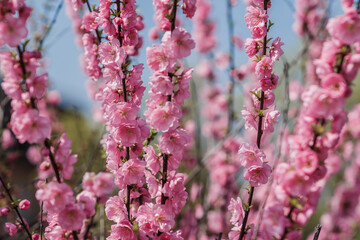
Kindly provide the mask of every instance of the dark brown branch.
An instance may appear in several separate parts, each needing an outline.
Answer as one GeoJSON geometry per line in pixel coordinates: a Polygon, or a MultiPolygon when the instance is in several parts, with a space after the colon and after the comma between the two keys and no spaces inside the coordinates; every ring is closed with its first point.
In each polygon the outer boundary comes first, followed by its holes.
{"type": "MultiPolygon", "coordinates": [[[[167,154],[163,154],[163,165],[162,182],[162,186],[163,188],[167,181],[168,162],[169,155],[167,154]]],[[[171,20],[171,33],[174,31],[175,27],[176,20],[177,4],[178,0],[174,0],[171,12],[172,19],[171,20]]],[[[161,197],[161,204],[165,204],[167,198],[162,192],[161,197]]],[[[168,95],[167,97],[167,101],[172,101],[172,95],[168,95]]],[[[168,73],[168,74],[171,79],[173,75],[170,73],[168,73]]]]}
{"type": "MultiPolygon", "coordinates": [[[[292,206],[291,207],[287,216],[287,218],[291,221],[289,222],[293,222],[292,218],[291,217],[292,213],[295,208],[296,207],[292,206]]],[[[286,237],[289,231],[288,227],[285,227],[283,234],[281,238],[281,240],[285,240],[286,237]]]]}
{"type": "Polygon", "coordinates": [[[318,240],[318,238],[319,238],[322,226],[319,224],[318,224],[315,229],[316,232],[315,232],[313,240],[318,240]]]}
{"type": "Polygon", "coordinates": [[[51,143],[49,139],[46,139],[44,142],[45,147],[47,148],[49,152],[49,156],[52,167],[55,173],[56,178],[58,183],[61,183],[62,182],[60,176],[59,170],[57,165],[55,159],[54,155],[51,150],[51,143]]]}
{"type": "Polygon", "coordinates": [[[91,227],[95,224],[94,223],[95,213],[91,218],[89,223],[86,229],[83,240],[86,240],[87,239],[90,232],[91,227]]]}
{"type": "Polygon", "coordinates": [[[173,17],[171,21],[171,32],[173,32],[175,28],[176,21],[177,5],[178,0],[174,0],[172,9],[171,13],[171,17],[172,15],[173,17]]]}
{"type": "MultiPolygon", "coordinates": [[[[248,218],[251,208],[252,200],[254,191],[254,187],[251,187],[249,194],[248,203],[247,207],[245,210],[245,214],[244,219],[243,219],[240,233],[239,240],[242,240],[245,234],[246,227],[248,218]]],[[[263,118],[263,114],[259,114],[258,130],[257,135],[257,145],[260,150],[261,144],[261,138],[263,134],[262,126],[263,118]]],[[[260,105],[260,111],[264,109],[264,99],[265,101],[264,91],[261,90],[260,105]]],[[[263,40],[263,54],[265,57],[267,50],[267,34],[266,34],[263,40]]],[[[264,0],[264,9],[267,14],[267,10],[268,0],[264,0]]],[[[267,23],[265,25],[267,28],[267,23]]]]}
{"type": "MultiPolygon", "coordinates": [[[[168,156],[169,155],[165,154],[163,156],[163,169],[162,182],[162,186],[163,188],[166,183],[167,181],[167,177],[168,161],[168,156]]],[[[167,197],[166,198],[163,192],[161,195],[161,204],[165,204],[167,197]]]]}

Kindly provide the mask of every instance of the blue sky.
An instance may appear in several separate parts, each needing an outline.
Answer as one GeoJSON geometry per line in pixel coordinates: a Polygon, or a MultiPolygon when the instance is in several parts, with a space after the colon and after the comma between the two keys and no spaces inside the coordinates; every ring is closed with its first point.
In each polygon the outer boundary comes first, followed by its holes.
{"type": "MultiPolygon", "coordinates": [[[[61,94],[65,105],[75,107],[81,110],[85,113],[89,113],[92,108],[92,103],[88,97],[86,91],[85,83],[87,78],[82,71],[80,66],[79,59],[82,50],[76,46],[70,20],[65,13],[65,8],[63,7],[56,23],[44,45],[46,48],[45,56],[49,63],[48,71],[51,79],[51,89],[57,89],[61,94]]],[[[285,54],[289,56],[299,48],[299,40],[292,30],[292,25],[294,20],[293,15],[292,0],[275,0],[269,12],[271,21],[275,23],[270,32],[270,37],[275,37],[280,36],[285,44],[284,48],[285,54]]],[[[217,23],[217,35],[219,36],[217,50],[226,52],[228,48],[228,29],[226,21],[226,8],[227,0],[212,0],[213,5],[212,14],[217,23]]],[[[144,47],[140,50],[140,55],[136,61],[146,63],[145,52],[146,47],[154,44],[147,39],[149,29],[154,26],[153,19],[153,8],[151,0],[137,0],[139,9],[144,18],[146,28],[141,34],[144,38],[144,47]]],[[[244,39],[250,36],[249,30],[247,28],[244,21],[244,17],[246,10],[244,4],[239,0],[239,4],[233,10],[235,33],[239,35],[244,39]]],[[[236,51],[236,65],[247,63],[248,59],[243,52],[236,51]]],[[[341,14],[340,1],[336,1],[332,5],[331,11],[332,15],[336,15],[341,14]]],[[[28,2],[32,6],[36,5],[36,11],[42,11],[41,3],[45,1],[32,0],[28,2]]],[[[145,68],[143,76],[143,80],[147,86],[148,79],[151,74],[145,63],[145,68]]],[[[193,53],[187,61],[189,65],[193,66],[199,57],[193,53]]],[[[185,27],[191,32],[191,21],[185,21],[185,27]]],[[[220,74],[220,78],[226,78],[227,74],[220,74]]],[[[59,1],[53,0],[55,7],[59,1]]],[[[50,19],[54,13],[50,12],[50,19]]]]}

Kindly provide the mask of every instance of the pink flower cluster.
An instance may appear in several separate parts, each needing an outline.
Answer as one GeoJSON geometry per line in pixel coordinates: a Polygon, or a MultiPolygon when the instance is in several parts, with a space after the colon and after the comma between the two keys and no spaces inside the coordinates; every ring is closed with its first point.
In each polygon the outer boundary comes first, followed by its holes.
{"type": "Polygon", "coordinates": [[[19,55],[15,57],[9,52],[2,51],[0,56],[1,60],[0,68],[4,74],[4,78],[1,84],[4,91],[12,100],[11,104],[13,111],[11,118],[11,128],[20,143],[28,142],[31,143],[40,143],[50,137],[51,131],[50,121],[46,113],[46,109],[37,108],[36,105],[45,95],[48,79],[47,73],[42,74],[38,74],[40,66],[39,60],[42,55],[38,52],[29,52],[20,50],[19,55]]]}
{"type": "Polygon", "coordinates": [[[227,99],[225,95],[221,90],[219,86],[213,85],[203,88],[202,96],[205,102],[202,112],[203,116],[206,120],[203,125],[203,132],[205,136],[210,137],[214,139],[221,139],[225,137],[228,125],[228,116],[224,113],[228,111],[227,99]]]}
{"type": "Polygon", "coordinates": [[[28,31],[26,23],[31,14],[32,9],[25,4],[25,0],[21,0],[19,1],[2,1],[0,5],[2,10],[0,14],[0,46],[8,45],[10,47],[17,47],[21,42],[28,34],[28,31]]]}
{"type": "Polygon", "coordinates": [[[266,163],[264,161],[266,157],[262,150],[258,148],[255,144],[249,144],[245,143],[240,146],[238,153],[240,158],[240,162],[243,167],[246,168],[246,172],[244,174],[244,179],[248,181],[252,187],[257,187],[262,184],[266,184],[270,175],[271,171],[271,167],[266,163]]]}
{"type": "Polygon", "coordinates": [[[44,203],[44,210],[47,211],[47,220],[49,224],[45,230],[45,237],[48,239],[62,239],[62,236],[67,235],[71,235],[72,231],[76,231],[80,230],[80,234],[83,235],[86,231],[87,222],[86,219],[89,219],[95,215],[95,204],[98,202],[104,202],[114,189],[113,176],[111,173],[105,173],[101,172],[96,175],[93,173],[86,173],[83,178],[83,184],[82,182],[83,191],[76,195],[75,199],[73,191],[68,185],[64,183],[53,182],[40,184],[36,194],[36,199],[44,203]]]}
{"type": "MultiPolygon", "coordinates": [[[[50,225],[46,229],[45,236],[49,239],[61,239],[64,234],[71,235],[77,235],[77,231],[86,226],[84,220],[95,214],[94,208],[96,200],[95,193],[85,194],[81,193],[76,197],[80,199],[75,199],[73,192],[69,186],[61,181],[70,178],[74,170],[73,165],[77,160],[77,156],[72,154],[71,147],[71,141],[67,138],[67,134],[63,134],[59,139],[50,140],[52,130],[50,117],[45,100],[48,81],[48,73],[42,73],[41,53],[37,51],[31,52],[26,50],[27,43],[19,44],[27,34],[26,21],[32,9],[25,5],[24,1],[6,1],[1,5],[2,13],[6,12],[5,20],[0,27],[5,31],[3,36],[11,37],[0,44],[7,44],[11,47],[17,47],[18,55],[3,50],[0,55],[1,61],[0,67],[4,75],[2,86],[3,90],[11,100],[12,113],[10,123],[11,130],[20,143],[43,144],[44,148],[36,153],[32,150],[28,156],[35,163],[39,163],[39,180],[36,195],[37,200],[44,202],[44,207],[48,214],[46,219],[50,225]],[[56,181],[51,177],[56,175],[56,181]],[[19,16],[16,19],[12,14],[19,16]],[[46,178],[49,183],[44,183],[46,178]]],[[[4,226],[11,236],[15,235],[17,231],[16,225],[8,223],[4,226]]],[[[24,210],[30,207],[30,201],[24,200],[19,203],[19,208],[24,210]]],[[[31,239],[39,239],[39,234],[33,234],[31,239]]],[[[27,227],[21,218],[22,228],[27,227]]],[[[39,149],[34,145],[28,149],[39,149]]],[[[112,185],[112,178],[108,184],[112,185]]],[[[11,146],[10,142],[5,145],[11,146]]]]}
{"type": "MultiPolygon", "coordinates": [[[[150,36],[153,40],[157,39],[161,32],[162,31],[170,31],[172,27],[172,23],[170,19],[174,17],[175,17],[176,13],[171,11],[174,9],[173,6],[177,6],[178,4],[181,0],[153,0],[153,4],[155,7],[155,21],[157,25],[152,29],[151,30],[150,36]]],[[[186,16],[186,17],[191,18],[195,15],[197,4],[197,0],[183,0],[181,8],[186,16]]],[[[180,23],[178,22],[174,23],[177,25],[180,23]]],[[[175,19],[175,22],[179,20],[175,19]]]]}
{"type": "Polygon", "coordinates": [[[54,171],[51,165],[50,150],[55,159],[55,163],[57,164],[58,170],[61,175],[64,179],[70,179],[74,171],[73,163],[74,165],[77,161],[77,155],[72,154],[71,146],[73,142],[67,138],[67,133],[63,133],[59,139],[54,141],[50,149],[44,149],[41,151],[43,159],[39,166],[39,176],[43,179],[47,178],[54,175],[54,171]]]}
{"type": "MultiPolygon", "coordinates": [[[[319,59],[314,61],[317,75],[321,80],[319,85],[310,85],[302,94],[303,105],[297,120],[294,136],[289,136],[288,162],[281,163],[277,168],[275,174],[276,184],[273,188],[273,198],[266,211],[271,211],[271,207],[282,206],[283,215],[291,224],[283,224],[276,236],[282,236],[288,239],[300,239],[300,234],[294,226],[304,226],[315,211],[319,200],[321,191],[325,186],[326,180],[335,172],[334,167],[335,161],[329,151],[335,149],[341,140],[346,119],[346,112],[344,111],[345,101],[351,94],[351,84],[360,66],[354,59],[359,57],[359,50],[356,46],[359,40],[358,33],[352,32],[353,28],[359,27],[360,21],[352,22],[351,19],[359,17],[354,15],[355,8],[345,9],[345,15],[330,19],[327,25],[327,29],[333,38],[329,39],[325,42],[319,59]],[[341,32],[343,38],[339,39],[337,33],[341,32]],[[343,22],[338,19],[348,19],[343,22]],[[353,50],[349,44],[354,44],[353,50]]],[[[269,235],[274,236],[272,230],[264,229],[269,235]]]]}
{"type": "Polygon", "coordinates": [[[360,106],[358,103],[348,115],[349,118],[347,123],[342,130],[342,140],[338,145],[329,155],[327,162],[332,162],[328,164],[328,171],[332,174],[338,173],[341,169],[342,165],[346,166],[343,173],[344,175],[344,180],[337,186],[331,199],[327,202],[329,206],[327,213],[323,214],[321,218],[322,232],[319,239],[354,239],[356,235],[356,227],[350,227],[353,226],[357,226],[360,212],[360,205],[358,201],[360,194],[359,184],[360,182],[359,174],[360,168],[360,159],[359,155],[360,151],[359,136],[357,132],[355,117],[360,115],[360,106]],[[344,152],[343,156],[337,156],[335,151],[342,151],[344,152]]]}
{"type": "MultiPolygon", "coordinates": [[[[18,230],[21,226],[18,226],[21,224],[16,225],[10,222],[6,222],[5,225],[5,229],[11,237],[15,235],[16,234],[18,230]]],[[[30,207],[30,201],[26,199],[19,201],[18,207],[22,210],[28,210],[30,207]]],[[[5,207],[1,208],[0,209],[0,216],[4,216],[8,214],[9,212],[9,208],[5,207]]]]}
{"type": "MultiPolygon", "coordinates": [[[[267,10],[271,7],[271,1],[260,1],[254,0],[249,2],[245,17],[245,21],[251,33],[253,39],[246,39],[245,44],[245,51],[249,57],[256,57],[255,62],[255,77],[261,88],[256,88],[251,91],[252,97],[252,107],[244,106],[244,110],[241,111],[242,115],[245,120],[245,129],[257,131],[256,145],[245,143],[241,144],[238,153],[240,160],[240,164],[245,168],[244,179],[249,181],[250,187],[249,192],[251,200],[254,188],[267,183],[272,170],[269,164],[265,161],[266,157],[264,153],[260,148],[262,133],[269,133],[274,131],[274,126],[278,121],[280,114],[273,105],[275,98],[273,91],[277,86],[278,80],[278,76],[273,73],[273,66],[274,62],[278,61],[283,52],[281,48],[283,44],[279,37],[273,40],[270,46],[271,39],[268,40],[267,35],[272,25],[268,18],[267,10]]],[[[229,234],[229,239],[241,239],[245,236],[246,239],[250,239],[253,231],[253,225],[246,226],[247,217],[244,220],[240,217],[234,218],[235,210],[231,222],[234,226],[229,234]],[[245,230],[247,226],[251,229],[245,230]]],[[[235,201],[233,199],[229,207],[231,209],[242,209],[236,211],[242,213],[243,205],[238,203],[236,208],[233,206],[235,201]]],[[[245,210],[247,216],[250,212],[252,202],[249,200],[248,205],[245,205],[245,210]]],[[[235,216],[239,216],[237,212],[235,216]]]]}
{"type": "Polygon", "coordinates": [[[300,36],[307,34],[314,38],[318,31],[321,26],[321,17],[325,14],[323,6],[325,5],[325,1],[302,0],[297,0],[295,3],[295,10],[296,8],[295,17],[295,22],[293,26],[294,31],[300,36]]]}
{"type": "Polygon", "coordinates": [[[210,18],[211,7],[211,3],[207,0],[197,0],[197,9],[196,13],[194,17],[194,32],[193,34],[197,49],[201,53],[205,53],[213,50],[216,45],[216,38],[214,33],[216,25],[215,21],[210,18]]]}
{"type": "MultiPolygon", "coordinates": [[[[278,76],[273,73],[273,65],[275,61],[278,61],[283,52],[281,48],[283,44],[279,37],[272,41],[272,45],[268,47],[267,34],[271,26],[267,24],[268,19],[267,10],[271,6],[271,1],[265,1],[268,5],[266,9],[263,8],[264,2],[253,1],[247,8],[247,13],[245,16],[246,25],[250,28],[253,39],[247,39],[245,43],[246,52],[250,58],[256,56],[255,76],[261,87],[252,90],[252,100],[253,106],[249,108],[245,106],[241,113],[245,121],[245,128],[250,130],[252,129],[261,132],[260,138],[264,132],[274,132],[274,126],[278,121],[280,114],[273,105],[275,98],[274,94],[271,90],[276,88],[278,80],[278,76]]],[[[254,144],[242,144],[239,151],[241,165],[247,169],[243,177],[249,181],[251,186],[255,187],[266,183],[270,175],[271,167],[266,163],[264,163],[265,155],[259,148],[260,139],[258,139],[258,147],[254,144]]]]}

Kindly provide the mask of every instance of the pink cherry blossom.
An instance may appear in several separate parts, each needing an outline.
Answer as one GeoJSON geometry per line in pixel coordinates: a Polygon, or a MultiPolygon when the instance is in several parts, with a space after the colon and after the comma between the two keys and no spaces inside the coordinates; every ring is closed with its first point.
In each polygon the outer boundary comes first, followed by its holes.
{"type": "Polygon", "coordinates": [[[332,96],[335,98],[343,97],[345,94],[347,87],[346,83],[344,79],[340,74],[333,73],[327,75],[322,79],[321,84],[322,88],[329,90],[332,96]]]}
{"type": "Polygon", "coordinates": [[[35,195],[37,200],[44,202],[44,207],[47,211],[52,212],[58,212],[65,208],[67,204],[68,204],[74,201],[73,193],[70,187],[64,183],[51,182],[43,185],[37,190],[35,195]]]}
{"type": "Polygon", "coordinates": [[[121,49],[118,39],[113,39],[113,41],[111,42],[102,42],[100,45],[99,52],[101,63],[105,65],[105,66],[114,67],[120,68],[121,66],[124,62],[126,58],[126,53],[122,47],[121,49]]]}
{"type": "Polygon", "coordinates": [[[264,161],[266,157],[262,150],[257,147],[256,145],[247,143],[245,143],[240,146],[238,153],[238,154],[240,158],[240,162],[243,167],[248,168],[252,166],[262,166],[263,162],[264,161]]]}
{"type": "Polygon", "coordinates": [[[185,17],[192,18],[194,16],[196,9],[196,2],[198,1],[194,0],[183,0],[183,7],[182,5],[183,13],[187,16],[185,17]]]}
{"type": "Polygon", "coordinates": [[[178,106],[172,102],[166,102],[163,106],[159,106],[150,112],[151,115],[148,115],[148,121],[149,125],[153,126],[155,130],[160,131],[167,131],[177,125],[179,120],[181,116],[181,111],[178,106]]]}
{"type": "Polygon", "coordinates": [[[11,237],[15,235],[16,234],[18,229],[16,225],[12,223],[8,222],[6,222],[5,225],[5,229],[11,237]]]}
{"type": "Polygon", "coordinates": [[[178,147],[181,146],[186,146],[189,142],[189,137],[187,133],[184,129],[179,128],[165,133],[160,137],[159,143],[159,147],[164,153],[171,154],[178,154],[181,150],[182,149],[178,147]]]}
{"type": "MultiPolygon", "coordinates": [[[[10,13],[6,13],[4,17],[5,21],[1,21],[0,24],[0,30],[1,34],[0,41],[0,45],[8,44],[11,47],[15,47],[20,44],[21,40],[25,38],[28,34],[28,30],[25,23],[27,19],[27,17],[22,18],[20,17],[16,17],[10,13]]],[[[29,11],[29,15],[30,15],[31,9],[27,11],[29,11]]]]}
{"type": "Polygon", "coordinates": [[[165,45],[169,46],[170,49],[169,49],[172,53],[173,54],[173,58],[184,58],[189,56],[191,52],[191,50],[195,48],[195,43],[191,38],[191,36],[185,29],[181,28],[175,28],[173,32],[167,32],[165,33],[162,41],[163,41],[165,45]],[[171,36],[166,36],[169,35],[171,36]]]}
{"type": "Polygon", "coordinates": [[[263,124],[263,130],[266,131],[273,132],[274,130],[274,124],[275,126],[278,122],[280,116],[280,112],[276,110],[268,110],[266,113],[263,124]]]}
{"type": "Polygon", "coordinates": [[[278,61],[281,56],[282,56],[284,52],[281,48],[284,44],[285,43],[281,42],[281,38],[279,37],[274,40],[273,39],[272,46],[270,48],[269,54],[273,62],[278,61]]]}
{"type": "Polygon", "coordinates": [[[51,129],[49,119],[40,115],[38,111],[39,110],[31,109],[23,113],[14,112],[11,119],[12,130],[18,139],[21,143],[27,142],[32,143],[38,143],[43,141],[50,136],[51,129]]]}
{"type": "Polygon", "coordinates": [[[240,224],[242,221],[244,214],[245,214],[244,211],[240,197],[236,197],[238,198],[236,200],[232,198],[228,207],[228,210],[231,212],[232,216],[230,220],[230,222],[234,225],[240,225],[240,224]]]}
{"type": "Polygon", "coordinates": [[[83,224],[83,221],[85,218],[84,212],[81,209],[78,204],[68,204],[59,214],[58,216],[59,224],[63,229],[70,231],[76,230],[80,230],[83,224]]]}
{"type": "Polygon", "coordinates": [[[144,176],[145,164],[147,164],[143,161],[136,159],[131,159],[127,161],[126,161],[122,167],[120,169],[117,174],[118,175],[120,174],[122,178],[124,178],[126,185],[137,184],[144,176]]]}
{"type": "Polygon", "coordinates": [[[268,164],[264,163],[260,166],[254,165],[247,169],[245,173],[244,174],[244,179],[248,181],[252,187],[257,187],[261,185],[262,184],[266,184],[270,176],[271,171],[271,167],[268,164]]]}
{"type": "Polygon", "coordinates": [[[251,109],[249,109],[245,106],[244,105],[244,110],[241,111],[241,113],[243,117],[245,120],[245,128],[248,129],[256,129],[258,128],[257,117],[258,119],[258,114],[255,110],[251,109]]]}
{"type": "Polygon", "coordinates": [[[87,191],[83,191],[77,195],[76,198],[77,202],[81,209],[84,213],[86,218],[90,218],[96,214],[95,209],[96,199],[92,192],[87,191]]]}
{"type": "Polygon", "coordinates": [[[164,232],[169,232],[175,223],[173,217],[173,215],[166,205],[159,205],[151,203],[147,203],[139,207],[137,221],[139,225],[139,229],[150,236],[154,236],[159,232],[157,231],[164,232]]]}
{"type": "Polygon", "coordinates": [[[170,71],[174,68],[175,61],[173,58],[169,57],[168,50],[162,45],[154,45],[151,49],[149,46],[146,50],[147,56],[147,64],[149,65],[150,69],[157,71],[170,71]]]}
{"type": "Polygon", "coordinates": [[[122,220],[122,221],[116,224],[111,226],[111,233],[109,237],[106,238],[109,240],[123,240],[127,239],[130,240],[134,240],[138,238],[136,236],[129,221],[127,220],[122,220]]]}
{"type": "Polygon", "coordinates": [[[265,25],[265,24],[268,20],[268,15],[267,15],[265,10],[262,9],[257,7],[250,6],[246,8],[247,12],[245,15],[245,21],[247,25],[248,29],[249,27],[250,29],[260,25],[265,25]]]}
{"type": "Polygon", "coordinates": [[[254,39],[259,40],[263,39],[266,35],[267,33],[267,29],[265,25],[266,24],[261,24],[256,26],[252,28],[251,29],[251,34],[254,39]]]}
{"type": "Polygon", "coordinates": [[[118,196],[113,196],[115,197],[110,197],[106,204],[105,211],[106,215],[108,219],[118,223],[128,218],[127,214],[127,210],[125,205],[122,199],[118,196]]]}
{"type": "Polygon", "coordinates": [[[259,43],[255,40],[250,38],[247,38],[245,41],[245,51],[248,56],[251,57],[255,56],[259,51],[260,45],[259,47],[259,43]]]}
{"type": "Polygon", "coordinates": [[[297,168],[301,169],[304,173],[309,174],[313,173],[317,168],[319,163],[318,162],[318,158],[316,153],[310,150],[305,150],[307,151],[301,151],[301,152],[296,154],[296,164],[297,168]]]}
{"type": "Polygon", "coordinates": [[[330,19],[326,27],[330,34],[336,39],[340,41],[345,44],[352,44],[360,40],[360,17],[354,9],[354,11],[350,11],[345,14],[347,15],[341,15],[330,19]]]}
{"type": "Polygon", "coordinates": [[[30,201],[26,199],[22,200],[19,204],[19,208],[23,210],[26,210],[30,208],[30,201]]]}

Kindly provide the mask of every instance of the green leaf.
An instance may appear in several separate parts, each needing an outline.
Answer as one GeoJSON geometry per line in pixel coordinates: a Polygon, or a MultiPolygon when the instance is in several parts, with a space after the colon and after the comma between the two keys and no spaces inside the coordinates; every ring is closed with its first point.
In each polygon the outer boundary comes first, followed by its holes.
{"type": "Polygon", "coordinates": [[[250,91],[250,93],[251,93],[259,99],[261,98],[261,90],[257,90],[259,91],[254,92],[256,91],[250,91]]]}
{"type": "Polygon", "coordinates": [[[269,25],[268,23],[267,31],[269,31],[272,26],[275,24],[270,21],[272,20],[269,20],[269,25]]]}
{"type": "Polygon", "coordinates": [[[151,129],[149,137],[142,143],[144,144],[142,145],[147,146],[154,140],[158,133],[155,129],[151,129]]]}
{"type": "Polygon", "coordinates": [[[302,206],[299,202],[298,198],[289,198],[288,200],[291,205],[292,206],[299,209],[300,211],[302,208],[302,206]]]}
{"type": "Polygon", "coordinates": [[[252,206],[251,206],[248,204],[244,202],[243,201],[243,205],[246,211],[249,211],[250,210],[252,206]]]}
{"type": "Polygon", "coordinates": [[[312,124],[313,129],[314,133],[318,135],[322,135],[323,134],[325,129],[323,125],[320,123],[316,124],[312,124]]]}
{"type": "Polygon", "coordinates": [[[27,39],[23,44],[23,50],[24,52],[26,47],[30,41],[30,39],[27,39]]]}
{"type": "Polygon", "coordinates": [[[264,112],[265,113],[267,109],[264,109],[260,110],[256,108],[253,109],[258,113],[259,116],[264,116],[264,112]]]}

